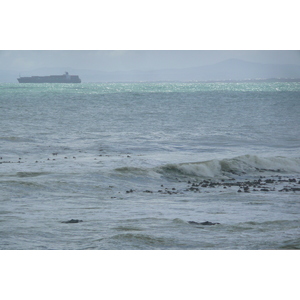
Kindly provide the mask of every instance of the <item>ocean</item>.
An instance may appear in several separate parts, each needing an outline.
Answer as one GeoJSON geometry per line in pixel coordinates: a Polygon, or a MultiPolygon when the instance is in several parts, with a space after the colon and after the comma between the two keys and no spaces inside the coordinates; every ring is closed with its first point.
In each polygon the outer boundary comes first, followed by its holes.
{"type": "Polygon", "coordinates": [[[207,83],[174,83],[170,82],[152,83],[133,83],[32,84],[0,84],[0,250],[227,250],[300,249],[300,84],[291,82],[207,83]]]}

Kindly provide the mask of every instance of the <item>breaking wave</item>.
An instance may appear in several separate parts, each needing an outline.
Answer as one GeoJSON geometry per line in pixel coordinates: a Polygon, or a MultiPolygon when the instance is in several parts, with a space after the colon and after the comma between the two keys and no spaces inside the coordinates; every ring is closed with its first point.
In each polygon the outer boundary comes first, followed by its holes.
{"type": "Polygon", "coordinates": [[[262,173],[267,174],[281,173],[286,174],[300,174],[300,158],[272,157],[261,157],[253,155],[244,155],[233,158],[218,160],[217,159],[206,161],[188,163],[174,164],[169,164],[159,167],[156,171],[167,177],[191,177],[214,178],[229,178],[235,175],[239,176],[244,175],[257,175],[262,173]]]}

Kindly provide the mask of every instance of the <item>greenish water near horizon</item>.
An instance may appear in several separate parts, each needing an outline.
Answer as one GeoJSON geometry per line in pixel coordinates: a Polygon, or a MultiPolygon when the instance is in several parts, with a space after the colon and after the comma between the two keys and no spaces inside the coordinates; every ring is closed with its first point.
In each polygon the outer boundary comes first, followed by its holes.
{"type": "Polygon", "coordinates": [[[67,90],[68,89],[84,93],[86,89],[90,92],[99,93],[133,92],[185,92],[208,91],[259,91],[263,92],[293,91],[300,91],[300,82],[240,82],[236,83],[218,82],[207,83],[201,82],[131,82],[115,83],[111,82],[109,83],[91,83],[69,84],[55,84],[51,83],[47,84],[26,83],[21,84],[17,83],[0,83],[0,86],[14,88],[18,88],[25,89],[23,88],[47,91],[67,90]]]}

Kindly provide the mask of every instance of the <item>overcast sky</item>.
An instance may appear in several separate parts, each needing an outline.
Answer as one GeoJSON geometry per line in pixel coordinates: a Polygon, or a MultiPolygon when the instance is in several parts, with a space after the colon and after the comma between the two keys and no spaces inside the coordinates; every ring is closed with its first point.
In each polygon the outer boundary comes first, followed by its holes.
{"type": "Polygon", "coordinates": [[[300,64],[300,58],[298,32],[298,10],[290,0],[286,0],[284,7],[280,2],[273,3],[271,14],[269,1],[253,0],[242,5],[236,0],[223,1],[219,0],[202,2],[187,0],[183,3],[163,0],[142,1],[128,0],[103,1],[97,5],[92,1],[81,2],[53,0],[50,5],[42,5],[38,8],[35,0],[17,1],[4,1],[1,8],[3,13],[0,19],[1,30],[0,59],[0,70],[9,70],[15,72],[28,71],[45,67],[100,70],[100,71],[153,70],[193,67],[216,63],[233,57],[251,62],[287,64],[300,64]],[[257,49],[266,49],[269,51],[253,51],[257,49]],[[216,51],[210,51],[210,49],[221,49],[216,51]],[[108,49],[118,49],[112,52],[108,49]],[[231,49],[240,49],[232,52],[231,49]]]}
{"type": "Polygon", "coordinates": [[[219,62],[224,60],[233,58],[240,59],[252,62],[265,63],[288,64],[295,64],[300,65],[300,51],[224,51],[218,50],[214,51],[204,50],[200,51],[196,50],[191,51],[187,50],[152,50],[148,51],[144,50],[140,50],[136,51],[132,50],[120,51],[94,50],[90,51],[86,50],[2,50],[0,53],[0,70],[9,70],[18,72],[46,67],[65,67],[79,69],[88,69],[106,71],[133,70],[155,70],[173,68],[178,68],[195,67],[219,62]]]}

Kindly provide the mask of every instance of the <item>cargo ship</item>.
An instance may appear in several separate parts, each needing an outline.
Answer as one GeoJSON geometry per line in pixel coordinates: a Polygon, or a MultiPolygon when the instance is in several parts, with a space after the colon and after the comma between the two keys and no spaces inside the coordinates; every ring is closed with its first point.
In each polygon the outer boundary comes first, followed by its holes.
{"type": "Polygon", "coordinates": [[[21,83],[81,83],[81,80],[78,75],[69,75],[68,71],[64,73],[66,74],[60,75],[40,76],[23,77],[17,78],[18,82],[21,83]]]}

